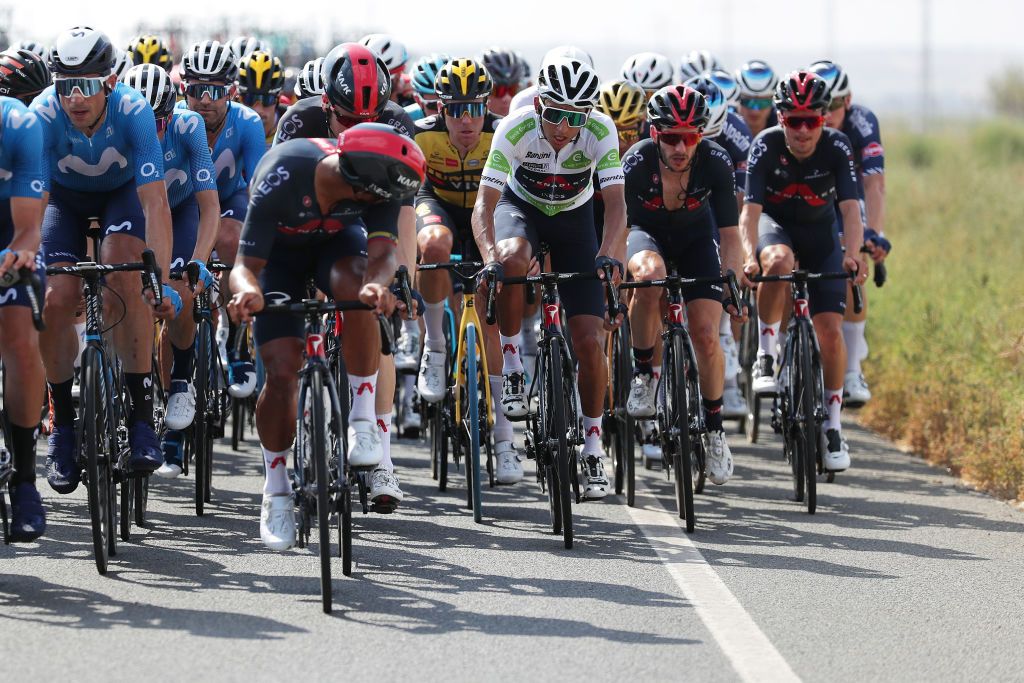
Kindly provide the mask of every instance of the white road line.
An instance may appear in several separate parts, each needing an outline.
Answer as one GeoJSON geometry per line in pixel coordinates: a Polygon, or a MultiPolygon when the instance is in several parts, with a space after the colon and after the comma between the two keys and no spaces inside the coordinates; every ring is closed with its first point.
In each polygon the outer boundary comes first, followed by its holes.
{"type": "Polygon", "coordinates": [[[742,680],[752,683],[800,681],[798,677],[771,642],[705,559],[677,522],[674,513],[670,513],[655,497],[643,496],[644,507],[640,507],[641,498],[638,494],[637,499],[638,507],[627,508],[631,516],[655,550],[671,576],[690,602],[742,680]]]}

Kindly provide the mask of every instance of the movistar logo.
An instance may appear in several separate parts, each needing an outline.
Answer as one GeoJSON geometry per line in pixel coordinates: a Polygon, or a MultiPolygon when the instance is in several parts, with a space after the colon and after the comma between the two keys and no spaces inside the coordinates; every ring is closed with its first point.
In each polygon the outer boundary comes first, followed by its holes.
{"type": "Polygon", "coordinates": [[[126,94],[121,98],[120,105],[120,111],[126,115],[136,115],[147,108],[147,101],[139,95],[126,94]]]}

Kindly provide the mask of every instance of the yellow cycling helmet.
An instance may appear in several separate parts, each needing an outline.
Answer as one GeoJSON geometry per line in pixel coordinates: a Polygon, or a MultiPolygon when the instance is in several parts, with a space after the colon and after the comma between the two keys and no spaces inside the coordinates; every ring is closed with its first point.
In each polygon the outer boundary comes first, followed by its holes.
{"type": "Polygon", "coordinates": [[[280,59],[266,51],[256,50],[240,61],[238,75],[238,86],[241,94],[279,94],[285,84],[284,72],[280,59]]]}
{"type": "Polygon", "coordinates": [[[169,71],[173,65],[172,57],[165,43],[160,37],[150,34],[144,34],[133,39],[126,51],[131,57],[132,63],[136,65],[148,63],[155,64],[169,71]]]}
{"type": "Polygon", "coordinates": [[[618,128],[631,128],[639,125],[645,119],[647,98],[644,89],[626,80],[617,80],[603,84],[599,92],[598,109],[610,117],[618,128]]]}
{"type": "Polygon", "coordinates": [[[446,102],[469,101],[487,97],[491,92],[493,83],[485,67],[478,61],[468,58],[458,58],[450,61],[441,68],[435,79],[435,92],[442,101],[446,102]]]}

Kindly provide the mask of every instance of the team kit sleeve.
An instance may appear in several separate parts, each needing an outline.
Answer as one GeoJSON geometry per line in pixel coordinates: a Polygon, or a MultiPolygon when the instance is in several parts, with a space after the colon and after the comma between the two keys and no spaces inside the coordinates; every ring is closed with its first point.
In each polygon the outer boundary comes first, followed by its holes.
{"type": "Polygon", "coordinates": [[[853,199],[859,199],[859,193],[857,181],[857,176],[852,149],[852,145],[848,137],[843,133],[836,131],[831,140],[831,146],[834,172],[836,180],[836,192],[838,201],[853,199]]]}
{"type": "Polygon", "coordinates": [[[17,129],[3,131],[8,138],[6,142],[11,148],[13,162],[11,171],[13,175],[11,197],[40,198],[43,190],[41,154],[43,139],[42,127],[37,117],[31,112],[23,110],[15,113],[23,120],[17,129]]]}
{"type": "Polygon", "coordinates": [[[728,153],[722,148],[717,146],[712,148],[710,156],[711,194],[711,207],[718,227],[730,227],[738,224],[738,209],[735,196],[736,190],[734,168],[728,153]]]}
{"type": "Polygon", "coordinates": [[[43,191],[50,192],[50,187],[54,141],[56,137],[54,131],[54,117],[42,114],[43,110],[55,113],[57,105],[54,94],[43,91],[33,102],[30,106],[30,111],[35,114],[41,131],[41,152],[40,156],[42,187],[43,191]]]}
{"type": "Polygon", "coordinates": [[[245,179],[250,182],[254,179],[257,167],[267,150],[264,132],[261,120],[255,112],[251,112],[251,116],[244,115],[238,119],[245,122],[242,128],[242,138],[240,144],[244,167],[245,179]]]}
{"type": "Polygon", "coordinates": [[[596,144],[595,150],[597,160],[595,168],[599,186],[601,189],[615,185],[621,185],[625,183],[625,176],[618,149],[618,138],[613,124],[606,126],[601,122],[593,121],[594,125],[592,131],[596,130],[595,134],[596,144]]]}
{"type": "Polygon", "coordinates": [[[163,181],[164,173],[162,144],[157,136],[154,112],[146,100],[133,90],[134,96],[125,95],[120,105],[127,121],[127,138],[132,149],[135,166],[135,178],[136,186],[140,186],[156,181],[163,181]]]}
{"type": "Polygon", "coordinates": [[[239,243],[239,255],[268,260],[273,249],[278,227],[281,223],[279,213],[281,206],[285,205],[285,194],[284,183],[263,182],[266,175],[275,171],[276,166],[272,159],[267,158],[268,163],[259,163],[249,188],[249,199],[247,213],[241,232],[239,243]]]}
{"type": "Polygon", "coordinates": [[[501,191],[505,188],[509,175],[512,171],[512,162],[515,158],[515,149],[509,138],[509,133],[517,124],[518,119],[520,125],[525,123],[521,118],[512,116],[506,118],[501,121],[492,139],[491,147],[481,175],[480,186],[485,186],[501,191]]]}
{"type": "Polygon", "coordinates": [[[745,202],[763,205],[766,191],[766,179],[767,175],[765,159],[767,147],[763,132],[752,142],[747,162],[745,202]]]}
{"type": "Polygon", "coordinates": [[[884,150],[881,139],[879,123],[875,114],[870,111],[865,111],[864,119],[869,131],[864,137],[863,146],[860,150],[861,156],[861,171],[864,176],[884,173],[884,150]]]}
{"type": "Polygon", "coordinates": [[[400,209],[406,203],[390,202],[385,204],[375,205],[364,213],[362,218],[367,230],[367,243],[382,240],[390,241],[393,245],[398,243],[398,235],[397,231],[400,209]]]}
{"type": "Polygon", "coordinates": [[[644,159],[642,144],[646,141],[642,141],[635,144],[627,151],[622,163],[624,173],[625,197],[627,207],[628,225],[637,225],[637,219],[642,215],[643,187],[644,177],[647,175],[642,167],[644,159]]]}
{"type": "Polygon", "coordinates": [[[185,137],[186,145],[188,152],[194,192],[208,190],[217,191],[216,175],[206,137],[205,126],[200,117],[196,115],[200,120],[185,137]]]}

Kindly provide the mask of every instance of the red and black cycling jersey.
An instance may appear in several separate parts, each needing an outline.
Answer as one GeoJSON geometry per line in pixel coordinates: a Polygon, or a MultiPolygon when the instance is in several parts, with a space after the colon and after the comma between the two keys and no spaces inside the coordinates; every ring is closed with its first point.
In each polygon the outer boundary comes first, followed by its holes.
{"type": "Polygon", "coordinates": [[[715,226],[724,227],[736,226],[738,222],[734,169],[728,153],[718,144],[709,140],[702,140],[695,149],[683,202],[679,209],[670,211],[665,206],[658,146],[653,140],[647,139],[634,144],[622,159],[626,178],[625,191],[629,225],[646,229],[705,230],[712,234],[715,226]]]}
{"type": "MultiPolygon", "coordinates": [[[[300,100],[288,108],[280,118],[274,140],[275,145],[291,139],[300,138],[327,138],[338,137],[331,132],[328,122],[328,115],[323,109],[321,97],[311,97],[300,100]]],[[[416,129],[411,119],[401,106],[390,100],[379,117],[374,122],[383,123],[391,126],[400,133],[411,138],[415,135],[416,129]]]]}
{"type": "Polygon", "coordinates": [[[378,239],[396,240],[400,202],[369,204],[349,200],[334,205],[324,214],[317,203],[314,179],[317,165],[326,157],[337,153],[337,141],[326,139],[301,139],[279,144],[269,150],[258,165],[249,189],[250,194],[248,210],[239,243],[239,254],[267,260],[275,246],[301,247],[308,246],[314,248],[344,229],[353,228],[366,231],[368,241],[378,239]]]}
{"type": "Polygon", "coordinates": [[[753,141],[748,161],[746,202],[762,205],[764,211],[780,224],[826,224],[831,227],[836,217],[835,202],[858,199],[857,179],[850,140],[841,131],[823,127],[821,137],[813,155],[800,162],[789,152],[781,126],[763,130],[753,141]]]}

